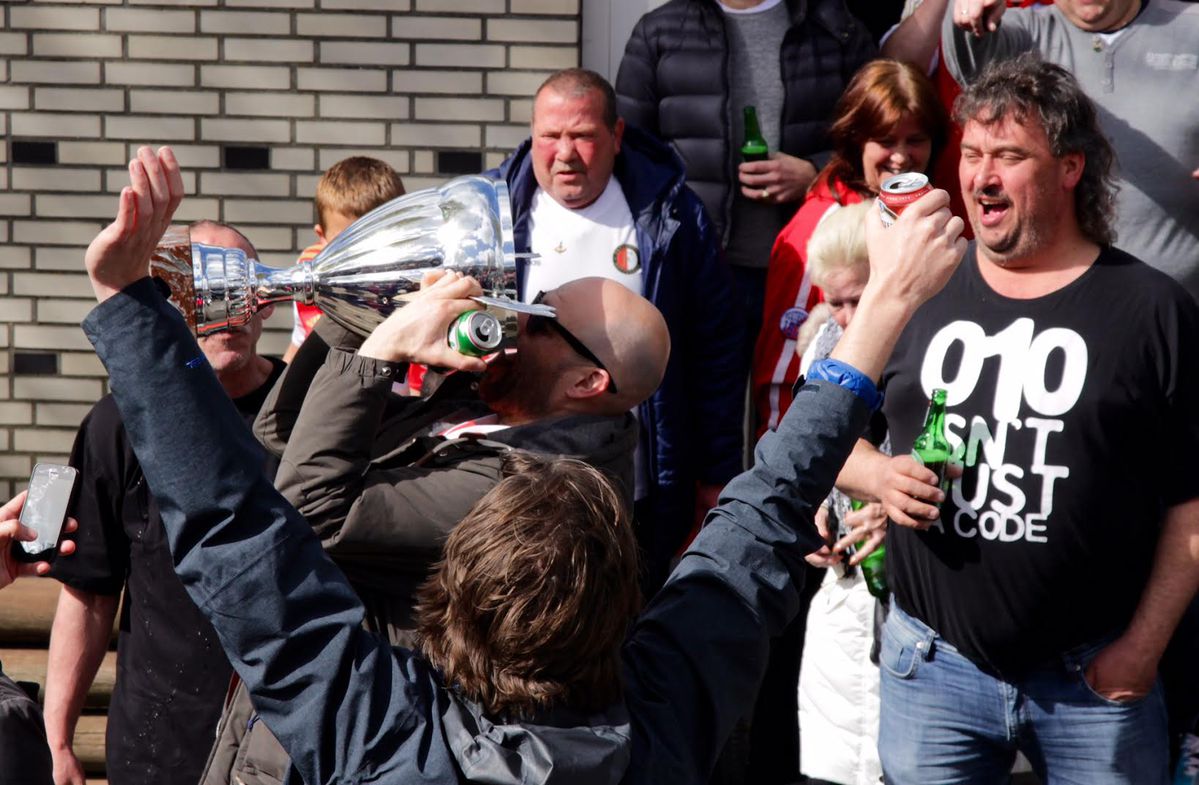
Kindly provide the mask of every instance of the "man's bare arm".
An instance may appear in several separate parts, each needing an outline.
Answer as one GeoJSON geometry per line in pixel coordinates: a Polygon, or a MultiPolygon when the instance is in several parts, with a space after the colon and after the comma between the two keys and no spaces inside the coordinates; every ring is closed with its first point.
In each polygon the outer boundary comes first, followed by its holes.
{"type": "MultiPolygon", "coordinates": [[[[871,264],[871,279],[862,296],[856,315],[830,356],[849,363],[873,379],[879,380],[902,330],[896,330],[894,325],[906,325],[913,312],[946,283],[964,253],[966,242],[961,236],[963,220],[948,213],[948,193],[935,190],[906,209],[903,218],[891,228],[883,228],[877,212],[872,210],[867,216],[867,240],[871,264]],[[918,247],[920,259],[941,275],[917,275],[918,265],[903,264],[899,256],[918,247]]],[[[889,518],[899,524],[916,528],[926,528],[940,515],[937,506],[944,498],[934,473],[916,462],[911,456],[887,457],[860,439],[838,478],[838,487],[855,499],[882,502],[889,518]]]]}
{"type": "Polygon", "coordinates": [[[73,751],[73,739],[77,722],[82,710],[87,692],[94,679],[107,648],[120,597],[85,592],[63,585],[52,625],[47,668],[44,712],[47,737],[54,763],[55,785],[75,785],[84,782],[83,770],[73,751]]]}
{"type": "Polygon", "coordinates": [[[1153,687],[1159,662],[1180,619],[1199,588],[1199,499],[1194,499],[1168,509],[1159,541],[1151,574],[1131,623],[1123,635],[1101,651],[1089,665],[1086,672],[1087,681],[1100,695],[1116,701],[1134,700],[1147,694],[1153,687]]]}
{"type": "Polygon", "coordinates": [[[881,54],[886,57],[911,63],[923,71],[927,70],[940,44],[942,21],[950,0],[924,0],[916,8],[895,30],[886,40],[881,47],[881,54]]]}
{"type": "MultiPolygon", "coordinates": [[[[863,438],[857,444],[838,477],[837,488],[852,498],[868,501],[881,501],[888,517],[897,524],[925,530],[940,516],[939,505],[946,497],[937,484],[937,475],[909,455],[887,456],[863,438]]],[[[960,467],[950,466],[950,477],[960,476],[960,467]]]]}

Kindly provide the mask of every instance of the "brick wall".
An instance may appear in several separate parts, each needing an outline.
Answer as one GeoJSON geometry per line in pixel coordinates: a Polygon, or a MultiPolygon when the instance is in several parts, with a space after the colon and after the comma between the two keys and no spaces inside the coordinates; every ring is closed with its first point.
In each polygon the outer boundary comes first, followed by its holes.
{"type": "MultiPolygon", "coordinates": [[[[526,135],[533,89],[551,70],[579,64],[580,0],[84,0],[7,0],[0,8],[0,193],[0,497],[21,486],[36,460],[63,460],[80,419],[106,388],[104,372],[77,325],[90,307],[90,286],[81,272],[82,249],[113,214],[129,156],[142,143],[171,143],[184,166],[188,196],[177,217],[184,221],[213,217],[241,226],[269,264],[286,265],[312,240],[312,197],[320,171],[345,156],[365,153],[386,160],[402,174],[409,190],[439,183],[448,176],[495,164],[526,135]]],[[[264,351],[282,353],[291,317],[280,308],[263,339],[264,351]]]]}

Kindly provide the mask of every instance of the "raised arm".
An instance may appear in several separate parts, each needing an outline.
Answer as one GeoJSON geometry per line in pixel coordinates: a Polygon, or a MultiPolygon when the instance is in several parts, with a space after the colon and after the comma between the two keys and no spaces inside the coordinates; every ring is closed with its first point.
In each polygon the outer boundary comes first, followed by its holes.
{"type": "MultiPolygon", "coordinates": [[[[892,229],[883,230],[874,211],[870,213],[871,276],[857,314],[832,357],[850,367],[846,378],[858,379],[862,396],[833,381],[808,382],[800,391],[776,431],[767,433],[757,445],[754,468],[731,481],[694,544],[638,623],[625,651],[627,699],[636,727],[657,733],[653,739],[638,733],[635,760],[654,769],[645,781],[700,781],[706,778],[734,722],[749,709],[763,670],[770,640],[797,613],[804,556],[822,546],[812,518],[865,425],[871,409],[866,403],[902,329],[916,308],[944,284],[964,253],[963,222],[948,213],[948,193],[938,191],[910,207],[892,229]]],[[[826,364],[817,374],[836,375],[837,366],[826,364]]]]}
{"type": "Polygon", "coordinates": [[[908,17],[904,19],[886,39],[881,46],[881,54],[886,57],[911,63],[923,71],[927,71],[940,44],[942,21],[948,7],[952,5],[950,0],[923,0],[908,17]]]}
{"type": "Polygon", "coordinates": [[[207,364],[181,317],[145,278],[149,252],[182,194],[182,182],[173,155],[143,148],[131,166],[132,187],[122,192],[119,216],[88,249],[86,267],[101,304],[85,319],[84,328],[110,374],[112,388],[132,444],[159,505],[178,572],[189,595],[214,626],[230,662],[247,685],[259,714],[290,754],[305,783],[343,782],[366,770],[381,781],[452,778],[454,769],[443,745],[432,740],[441,733],[436,703],[443,698],[426,666],[406,652],[397,651],[362,629],[363,610],[347,581],[322,550],[310,527],[260,472],[262,452],[207,364]]]}
{"type": "Polygon", "coordinates": [[[1005,59],[1033,49],[1035,44],[1031,31],[1033,9],[1017,9],[1007,13],[1005,0],[955,0],[941,21],[941,52],[944,65],[958,84],[966,84],[975,78],[987,64],[997,59],[1005,59]]]}
{"type": "MultiPolygon", "coordinates": [[[[340,564],[384,570],[409,568],[424,571],[436,557],[448,532],[463,518],[475,501],[501,479],[495,462],[465,461],[451,468],[372,464],[386,408],[395,398],[391,391],[392,382],[405,371],[406,364],[387,362],[334,348],[316,374],[282,460],[275,484],[306,518],[340,564]]],[[[404,405],[420,403],[416,399],[404,398],[404,405]]]]}

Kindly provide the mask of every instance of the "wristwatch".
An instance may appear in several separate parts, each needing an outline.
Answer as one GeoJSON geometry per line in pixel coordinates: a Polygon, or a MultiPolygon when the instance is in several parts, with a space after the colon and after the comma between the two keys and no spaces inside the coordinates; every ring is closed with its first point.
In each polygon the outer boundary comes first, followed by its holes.
{"type": "Polygon", "coordinates": [[[882,406],[884,396],[870,378],[854,367],[838,360],[829,358],[817,361],[811,364],[805,377],[800,379],[800,386],[806,381],[822,380],[832,382],[849,390],[859,397],[873,412],[882,406]]]}

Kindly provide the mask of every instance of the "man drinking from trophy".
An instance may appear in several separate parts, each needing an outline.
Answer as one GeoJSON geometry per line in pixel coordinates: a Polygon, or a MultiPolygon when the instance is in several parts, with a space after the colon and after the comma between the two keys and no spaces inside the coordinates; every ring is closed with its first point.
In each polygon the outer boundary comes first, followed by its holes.
{"type": "MultiPolygon", "coordinates": [[[[638,426],[628,411],[651,394],[661,378],[670,346],[663,318],[649,302],[612,281],[590,278],[574,281],[545,294],[541,301],[557,308],[557,318],[522,314],[515,352],[498,355],[491,363],[460,356],[455,360],[467,371],[450,374],[433,394],[424,399],[393,393],[393,385],[405,376],[409,347],[420,339],[395,318],[383,322],[364,342],[325,318],[298,351],[254,424],[257,438],[282,458],[276,486],[312,525],[326,549],[351,582],[366,609],[366,626],[396,645],[413,646],[415,593],[439,557],[446,537],[484,495],[503,479],[505,463],[515,451],[579,458],[615,478],[631,508],[633,456],[638,426]]],[[[203,784],[234,783],[244,769],[268,773],[284,780],[291,761],[257,717],[242,689],[227,710],[203,784]]],[[[474,279],[448,272],[426,278],[426,290],[448,308],[481,291],[474,279]]],[[[438,329],[443,321],[430,318],[424,323],[438,329]]]]}
{"type": "MultiPolygon", "coordinates": [[[[440,555],[446,537],[483,495],[503,479],[505,463],[515,451],[578,458],[615,478],[631,513],[637,423],[629,412],[654,392],[661,380],[671,347],[665,322],[655,306],[617,282],[584,277],[542,294],[540,303],[555,308],[557,316],[521,313],[515,351],[498,354],[490,363],[458,355],[452,359],[459,369],[424,399],[395,393],[392,388],[405,377],[411,346],[429,340],[418,333],[444,327],[434,313],[414,330],[410,313],[384,321],[364,340],[324,318],[296,355],[266,403],[254,428],[259,441],[282,458],[276,485],[310,523],[365,605],[367,626],[396,645],[413,646],[415,593],[440,555]]],[[[291,762],[255,714],[243,690],[228,709],[204,785],[235,782],[244,769],[285,777],[291,762]]],[[[478,282],[453,270],[426,274],[423,288],[447,308],[482,292],[478,282]]]]}

